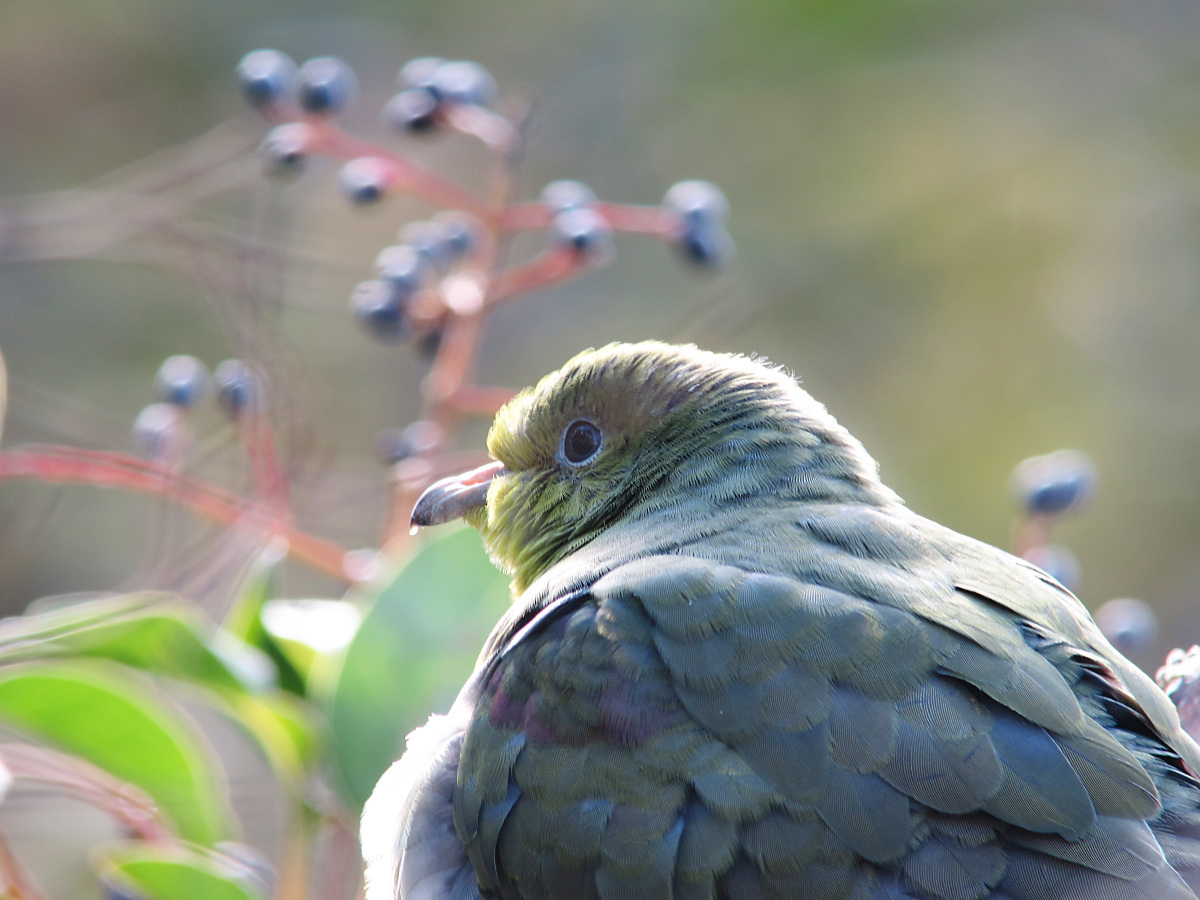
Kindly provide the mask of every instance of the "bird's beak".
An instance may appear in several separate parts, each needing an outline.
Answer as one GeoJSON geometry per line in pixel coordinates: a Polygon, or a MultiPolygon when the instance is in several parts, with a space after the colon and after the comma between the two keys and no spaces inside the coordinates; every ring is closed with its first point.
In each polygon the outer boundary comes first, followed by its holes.
{"type": "Polygon", "coordinates": [[[411,517],[411,525],[415,527],[442,524],[462,517],[470,511],[485,505],[489,488],[493,479],[507,471],[501,462],[492,462],[466,473],[441,479],[426,489],[416,502],[411,517]]]}

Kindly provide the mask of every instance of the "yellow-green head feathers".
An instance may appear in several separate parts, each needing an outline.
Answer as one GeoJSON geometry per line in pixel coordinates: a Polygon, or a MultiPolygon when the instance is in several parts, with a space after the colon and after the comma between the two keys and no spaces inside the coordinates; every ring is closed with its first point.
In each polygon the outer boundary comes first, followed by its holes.
{"type": "Polygon", "coordinates": [[[617,523],[685,507],[694,515],[753,494],[795,499],[882,502],[895,498],[878,480],[874,463],[857,442],[785,372],[752,359],[655,342],[611,345],[582,353],[507,404],[497,415],[487,443],[491,456],[503,464],[506,472],[493,480],[485,505],[466,514],[467,521],[480,529],[493,560],[514,575],[514,590],[521,590],[547,568],[617,523]]]}

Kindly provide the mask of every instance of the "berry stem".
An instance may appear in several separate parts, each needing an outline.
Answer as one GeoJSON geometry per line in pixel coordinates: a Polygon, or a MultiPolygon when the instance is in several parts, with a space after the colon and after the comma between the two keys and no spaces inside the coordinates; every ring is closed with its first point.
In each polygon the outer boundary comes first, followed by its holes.
{"type": "Polygon", "coordinates": [[[115,487],[168,497],[209,519],[225,525],[250,523],[261,529],[266,538],[277,536],[286,539],[290,556],[340,580],[352,581],[344,566],[345,549],[301,531],[274,515],[265,514],[259,504],[249,502],[214,484],[173,472],[165,466],[120,453],[84,450],[65,446],[35,445],[24,449],[0,452],[0,481],[12,478],[29,478],[47,482],[80,483],[101,487],[115,487]]]}
{"type": "Polygon", "coordinates": [[[378,158],[386,163],[392,170],[390,181],[394,187],[419,197],[436,206],[467,211],[479,216],[487,215],[486,205],[474,194],[399,155],[386,150],[376,144],[353,137],[340,129],[333,122],[317,117],[307,117],[306,121],[311,131],[313,141],[312,150],[343,161],[364,157],[378,158]]]}
{"type": "Polygon", "coordinates": [[[582,256],[567,249],[556,247],[528,262],[501,272],[492,282],[487,298],[487,305],[491,307],[526,292],[538,289],[568,279],[583,270],[582,256]]]}

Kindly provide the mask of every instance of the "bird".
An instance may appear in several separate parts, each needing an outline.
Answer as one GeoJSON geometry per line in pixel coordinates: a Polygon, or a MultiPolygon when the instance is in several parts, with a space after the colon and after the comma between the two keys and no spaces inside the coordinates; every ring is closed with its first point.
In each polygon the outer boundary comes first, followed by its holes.
{"type": "Polygon", "coordinates": [[[784,370],[758,359],[651,341],[586,350],[499,410],[487,440],[489,464],[431,485],[413,508],[416,527],[462,519],[479,530],[489,557],[512,577],[513,603],[491,633],[455,703],[409,736],[405,754],[384,774],[364,808],[361,830],[369,900],[1195,900],[1189,871],[1200,862],[1200,753],[1164,692],[1106,641],[1079,600],[1045,571],[915,514],[886,486],[865,448],[784,370]]]}

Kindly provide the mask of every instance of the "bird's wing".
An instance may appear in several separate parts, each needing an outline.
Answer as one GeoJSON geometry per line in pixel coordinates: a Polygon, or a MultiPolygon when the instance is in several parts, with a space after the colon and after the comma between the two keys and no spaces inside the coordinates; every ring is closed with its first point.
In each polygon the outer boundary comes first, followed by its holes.
{"type": "Polygon", "coordinates": [[[1052,658],[1026,640],[1011,613],[1000,628],[985,602],[966,603],[951,626],[856,593],[680,556],[656,556],[620,566],[558,608],[554,604],[492,659],[465,742],[455,800],[458,831],[485,886],[507,897],[693,897],[724,896],[919,897],[938,900],[1195,897],[1168,864],[1146,821],[1161,813],[1155,785],[1139,757],[1089,715],[1052,658]]]}

